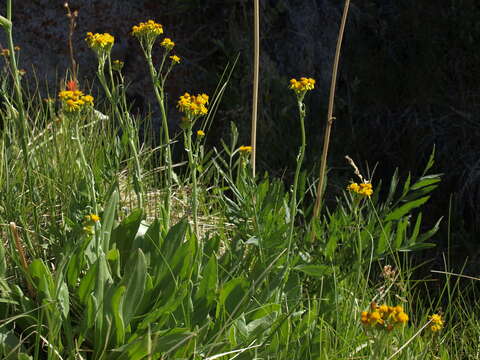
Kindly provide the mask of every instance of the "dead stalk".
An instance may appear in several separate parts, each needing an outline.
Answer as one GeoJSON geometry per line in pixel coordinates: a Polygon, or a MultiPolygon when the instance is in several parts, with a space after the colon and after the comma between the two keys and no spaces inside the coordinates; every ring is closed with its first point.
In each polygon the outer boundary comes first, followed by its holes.
{"type": "Polygon", "coordinates": [[[329,99],[329,100],[326,131],[325,131],[320,170],[319,179],[317,190],[317,195],[313,213],[313,219],[317,218],[321,209],[326,167],[327,158],[330,138],[331,130],[334,118],[333,113],[338,67],[344,31],[349,8],[350,0],[346,0],[341,21],[337,42],[335,56],[333,66],[329,99]]]}
{"type": "Polygon", "coordinates": [[[253,177],[255,177],[256,169],[256,133],[257,127],[258,105],[259,72],[259,54],[260,50],[259,41],[260,41],[259,37],[259,23],[260,19],[259,14],[259,0],[254,0],[254,68],[253,91],[252,111],[251,130],[251,144],[252,148],[251,155],[251,159],[252,171],[253,177]]]}

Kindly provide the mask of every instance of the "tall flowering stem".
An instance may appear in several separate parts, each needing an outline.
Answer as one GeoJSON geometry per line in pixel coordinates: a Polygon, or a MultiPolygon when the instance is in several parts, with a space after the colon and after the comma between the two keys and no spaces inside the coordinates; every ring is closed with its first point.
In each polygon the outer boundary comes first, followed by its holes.
{"type": "Polygon", "coordinates": [[[208,103],[209,97],[205,94],[200,94],[196,96],[186,93],[180,97],[177,105],[180,111],[187,115],[182,120],[181,127],[185,130],[184,135],[185,149],[188,155],[191,179],[192,181],[192,209],[195,235],[196,234],[198,240],[198,196],[197,173],[197,168],[198,166],[197,161],[198,155],[196,151],[193,151],[192,142],[192,129],[195,122],[198,118],[207,114],[208,110],[206,106],[208,103]]]}
{"type": "Polygon", "coordinates": [[[304,97],[307,92],[314,89],[315,79],[302,77],[300,80],[292,79],[290,81],[290,88],[295,92],[297,99],[297,103],[299,114],[301,134],[301,145],[297,157],[297,161],[291,198],[290,211],[290,226],[288,248],[288,256],[289,256],[293,240],[294,224],[297,211],[297,193],[299,177],[304,157],[306,145],[306,141],[305,126],[304,122],[306,114],[305,104],[303,102],[304,97]]]}
{"type": "Polygon", "coordinates": [[[165,81],[173,66],[181,61],[177,55],[170,56],[171,62],[170,66],[164,75],[162,75],[162,70],[169,53],[174,47],[175,43],[167,38],[162,41],[161,45],[165,50],[158,71],[154,66],[152,58],[152,52],[153,46],[158,36],[163,34],[163,26],[151,19],[146,22],[142,22],[132,27],[132,35],[138,39],[148,65],[150,75],[153,85],[154,91],[160,110],[162,119],[162,123],[165,147],[165,163],[167,167],[167,175],[166,182],[167,192],[165,200],[165,207],[167,226],[169,227],[171,206],[171,196],[173,181],[173,168],[171,150],[171,142],[169,132],[167,116],[165,105],[165,96],[164,89],[165,81]]]}
{"type": "MultiPolygon", "coordinates": [[[[129,147],[132,153],[132,157],[135,163],[133,181],[138,204],[139,208],[143,208],[143,194],[142,171],[138,151],[134,141],[136,133],[126,106],[123,115],[120,108],[117,89],[113,75],[113,68],[120,72],[121,68],[120,62],[115,62],[112,66],[111,55],[111,50],[114,44],[114,37],[107,33],[100,34],[88,32],[85,40],[90,48],[96,53],[98,61],[97,76],[113,109],[123,128],[127,135],[129,147]],[[109,76],[110,86],[105,75],[105,68],[106,64],[109,76]]],[[[120,74],[121,83],[123,79],[120,74]]]]}

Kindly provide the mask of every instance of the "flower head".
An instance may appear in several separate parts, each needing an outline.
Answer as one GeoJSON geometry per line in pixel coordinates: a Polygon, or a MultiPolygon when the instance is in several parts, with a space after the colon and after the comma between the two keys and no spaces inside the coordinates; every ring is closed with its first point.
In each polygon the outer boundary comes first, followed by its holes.
{"type": "Polygon", "coordinates": [[[363,311],[361,314],[361,322],[364,326],[378,329],[388,331],[388,332],[393,330],[395,326],[400,325],[405,325],[409,321],[409,317],[403,310],[402,306],[397,306],[393,307],[385,304],[379,306],[375,303],[371,303],[370,307],[370,311],[363,311]]]}
{"type": "Polygon", "coordinates": [[[168,51],[172,50],[175,45],[175,43],[169,38],[164,38],[160,45],[166,49],[168,51]]]}
{"type": "Polygon", "coordinates": [[[98,53],[105,52],[109,52],[113,46],[114,42],[114,37],[108,33],[102,33],[104,34],[97,33],[93,34],[92,32],[87,32],[87,35],[85,39],[89,47],[98,53]]]}
{"type": "Polygon", "coordinates": [[[180,57],[177,56],[177,55],[173,55],[169,57],[172,61],[172,65],[175,64],[181,63],[180,62],[180,57]]]}
{"type": "Polygon", "coordinates": [[[252,149],[252,146],[240,146],[238,150],[239,150],[241,154],[246,154],[251,153],[252,149]]]}
{"type": "Polygon", "coordinates": [[[444,321],[441,315],[439,314],[434,314],[430,316],[430,321],[431,325],[430,326],[430,330],[434,333],[438,332],[443,329],[444,325],[444,321]]]}
{"type": "Polygon", "coordinates": [[[159,35],[163,34],[163,26],[160,24],[152,20],[148,20],[147,22],[140,22],[139,24],[132,27],[132,35],[140,39],[146,39],[153,40],[159,35]]]}
{"type": "Polygon", "coordinates": [[[199,94],[196,96],[188,94],[190,93],[186,93],[180,97],[177,106],[181,112],[185,113],[188,119],[192,120],[198,117],[206,115],[208,112],[207,106],[209,99],[208,95],[204,94],[199,94]]]}
{"type": "Polygon", "coordinates": [[[94,214],[88,214],[90,215],[86,215],[85,218],[86,221],[96,222],[100,221],[100,217],[98,215],[94,214]]]}
{"type": "Polygon", "coordinates": [[[301,77],[299,81],[294,78],[293,77],[290,81],[290,89],[294,90],[298,97],[299,96],[303,98],[303,97],[307,91],[313,90],[315,85],[315,80],[312,78],[301,77]]]}
{"type": "Polygon", "coordinates": [[[59,92],[58,96],[62,102],[64,109],[68,112],[76,112],[80,110],[86,106],[93,106],[94,98],[90,95],[84,95],[83,91],[75,90],[65,90],[59,92]]]}
{"type": "Polygon", "coordinates": [[[346,189],[364,196],[370,197],[373,193],[372,184],[370,183],[359,183],[361,184],[353,183],[349,184],[346,189]]]}
{"type": "Polygon", "coordinates": [[[202,130],[198,130],[197,132],[197,136],[199,137],[203,137],[205,136],[205,132],[202,130]]]}

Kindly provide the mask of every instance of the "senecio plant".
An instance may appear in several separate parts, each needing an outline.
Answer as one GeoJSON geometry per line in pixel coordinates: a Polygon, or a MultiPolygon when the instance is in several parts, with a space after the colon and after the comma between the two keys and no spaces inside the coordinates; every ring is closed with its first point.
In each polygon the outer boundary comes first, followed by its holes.
{"type": "Polygon", "coordinates": [[[165,87],[166,80],[173,66],[180,63],[180,57],[176,55],[169,55],[176,44],[169,38],[164,38],[160,44],[164,49],[163,55],[158,69],[153,62],[152,55],[153,47],[158,36],[162,35],[164,30],[162,25],[152,20],[148,20],[132,27],[132,35],[138,39],[145,58],[147,63],[154,91],[161,112],[162,124],[162,128],[165,146],[165,163],[167,167],[165,206],[165,215],[167,228],[170,222],[171,199],[173,180],[173,168],[171,150],[171,141],[168,128],[168,123],[166,110],[165,87]],[[165,70],[164,68],[168,56],[171,62],[165,70]]]}
{"type": "Polygon", "coordinates": [[[290,87],[294,92],[296,96],[299,116],[301,133],[301,143],[297,157],[297,160],[293,186],[291,197],[290,210],[290,219],[289,246],[290,251],[293,239],[294,226],[297,209],[297,193],[299,177],[305,153],[306,143],[305,125],[306,107],[303,101],[307,92],[313,90],[315,86],[315,80],[312,78],[301,77],[299,81],[294,78],[290,79],[290,87]]]}
{"type": "MultiPolygon", "coordinates": [[[[184,137],[185,149],[187,153],[189,161],[190,173],[192,184],[193,194],[191,202],[192,208],[195,233],[198,239],[198,199],[197,178],[198,156],[198,146],[192,147],[192,129],[196,120],[200,117],[207,115],[208,111],[206,105],[208,104],[209,98],[206,94],[191,95],[187,92],[179,98],[177,106],[179,110],[186,115],[181,120],[181,126],[184,130],[184,137]]],[[[202,137],[205,135],[203,131],[199,130],[196,135],[202,137]]]]}

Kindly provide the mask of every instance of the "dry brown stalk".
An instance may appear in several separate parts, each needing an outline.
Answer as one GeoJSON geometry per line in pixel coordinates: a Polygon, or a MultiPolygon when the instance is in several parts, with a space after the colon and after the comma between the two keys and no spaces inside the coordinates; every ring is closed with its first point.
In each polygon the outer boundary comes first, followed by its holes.
{"type": "MultiPolygon", "coordinates": [[[[15,244],[20,260],[23,269],[28,275],[28,265],[25,253],[22,244],[21,239],[19,234],[15,223],[14,222],[10,222],[9,226],[13,236],[15,244]]],[[[27,285],[28,291],[31,297],[35,297],[35,292],[31,283],[28,277],[26,281],[27,285]]]]}
{"type": "Polygon", "coordinates": [[[346,0],[341,21],[333,66],[330,91],[329,100],[327,120],[327,124],[324,139],[321,162],[319,181],[317,189],[317,196],[313,213],[313,219],[317,218],[321,209],[326,167],[327,158],[330,139],[331,130],[334,118],[333,113],[336,84],[340,54],[344,31],[349,8],[350,0],[346,0]]]}

